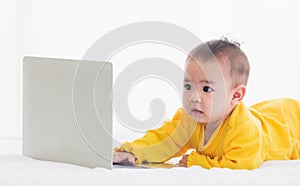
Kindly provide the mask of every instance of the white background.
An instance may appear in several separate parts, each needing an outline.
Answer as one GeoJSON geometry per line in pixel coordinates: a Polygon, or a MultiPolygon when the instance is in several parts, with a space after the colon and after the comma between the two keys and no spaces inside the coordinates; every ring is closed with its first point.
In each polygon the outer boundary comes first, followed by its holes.
{"type": "MultiPolygon", "coordinates": [[[[1,21],[0,38],[0,82],[1,88],[0,95],[0,136],[10,137],[21,136],[22,116],[22,58],[26,55],[43,56],[64,58],[81,59],[90,46],[103,35],[117,28],[131,23],[143,21],[160,21],[175,24],[192,32],[203,41],[219,38],[224,35],[236,40],[242,43],[242,48],[248,56],[251,64],[251,71],[247,95],[245,101],[248,105],[259,101],[276,97],[287,97],[300,98],[300,89],[298,81],[300,77],[299,68],[300,59],[299,52],[300,34],[299,5],[297,1],[286,0],[276,1],[272,0],[264,1],[240,1],[236,0],[220,1],[212,0],[176,1],[172,0],[130,1],[119,1],[113,0],[107,1],[75,0],[0,0],[0,17],[1,21]]],[[[130,109],[138,119],[144,119],[149,117],[149,104],[152,99],[159,97],[164,101],[167,107],[167,118],[171,117],[181,103],[177,92],[165,82],[160,82],[155,79],[136,84],[129,96],[130,109]]],[[[123,65],[144,57],[162,57],[180,65],[184,63],[184,55],[174,49],[153,44],[146,44],[125,49],[110,60],[116,64],[115,78],[123,65]]],[[[128,131],[121,127],[118,131],[118,135],[124,135],[133,138],[132,132],[128,131]]]]}

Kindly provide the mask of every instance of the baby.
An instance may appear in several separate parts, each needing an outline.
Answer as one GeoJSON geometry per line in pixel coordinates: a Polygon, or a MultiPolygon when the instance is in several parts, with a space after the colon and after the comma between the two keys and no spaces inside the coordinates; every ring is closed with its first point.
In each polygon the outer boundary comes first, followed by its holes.
{"type": "Polygon", "coordinates": [[[137,163],[158,162],[164,162],[174,157],[182,156],[178,166],[188,167],[196,165],[206,168],[219,167],[237,169],[253,169],[258,167],[266,160],[279,160],[300,159],[300,102],[292,99],[275,99],[258,103],[248,108],[242,102],[246,92],[246,87],[250,69],[247,57],[240,48],[238,43],[233,43],[226,39],[214,40],[201,44],[192,50],[186,59],[183,98],[182,102],[183,108],[178,109],[171,121],[166,121],[159,129],[147,131],[143,137],[132,142],[127,142],[116,148],[113,157],[113,163],[125,163],[133,165],[137,163]],[[190,149],[195,149],[189,154],[183,155],[190,149]]]}

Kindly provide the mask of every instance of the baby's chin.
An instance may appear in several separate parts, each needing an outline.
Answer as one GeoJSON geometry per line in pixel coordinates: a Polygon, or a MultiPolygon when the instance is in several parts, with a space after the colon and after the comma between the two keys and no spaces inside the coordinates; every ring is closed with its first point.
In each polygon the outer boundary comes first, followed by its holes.
{"type": "Polygon", "coordinates": [[[198,123],[207,123],[207,121],[197,116],[192,116],[194,115],[190,114],[194,121],[198,123]]]}

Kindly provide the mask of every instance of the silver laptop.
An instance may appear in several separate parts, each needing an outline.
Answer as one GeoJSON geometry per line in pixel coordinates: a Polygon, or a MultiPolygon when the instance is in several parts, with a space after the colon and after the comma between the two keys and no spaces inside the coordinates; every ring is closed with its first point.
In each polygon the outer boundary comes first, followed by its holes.
{"type": "Polygon", "coordinates": [[[23,154],[36,159],[70,163],[90,167],[97,167],[112,168],[112,164],[111,160],[112,154],[112,64],[107,62],[100,62],[34,57],[24,57],[23,70],[23,154]]]}

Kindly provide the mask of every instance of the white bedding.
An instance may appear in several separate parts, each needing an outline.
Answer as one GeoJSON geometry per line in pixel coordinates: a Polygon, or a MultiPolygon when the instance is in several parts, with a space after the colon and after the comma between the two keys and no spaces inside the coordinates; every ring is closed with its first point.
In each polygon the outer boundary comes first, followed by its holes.
{"type": "Polygon", "coordinates": [[[126,185],[135,186],[158,185],[230,185],[300,185],[300,160],[286,161],[272,161],[266,162],[259,168],[251,171],[247,170],[235,170],[215,168],[208,170],[199,167],[183,168],[161,169],[117,169],[109,170],[101,168],[97,168],[91,169],[83,167],[61,163],[42,161],[35,160],[21,155],[21,139],[11,138],[2,138],[0,141],[0,186],[12,185],[17,186],[21,185],[24,186],[40,185],[47,186],[68,185],[72,186],[81,185],[126,185]]]}

